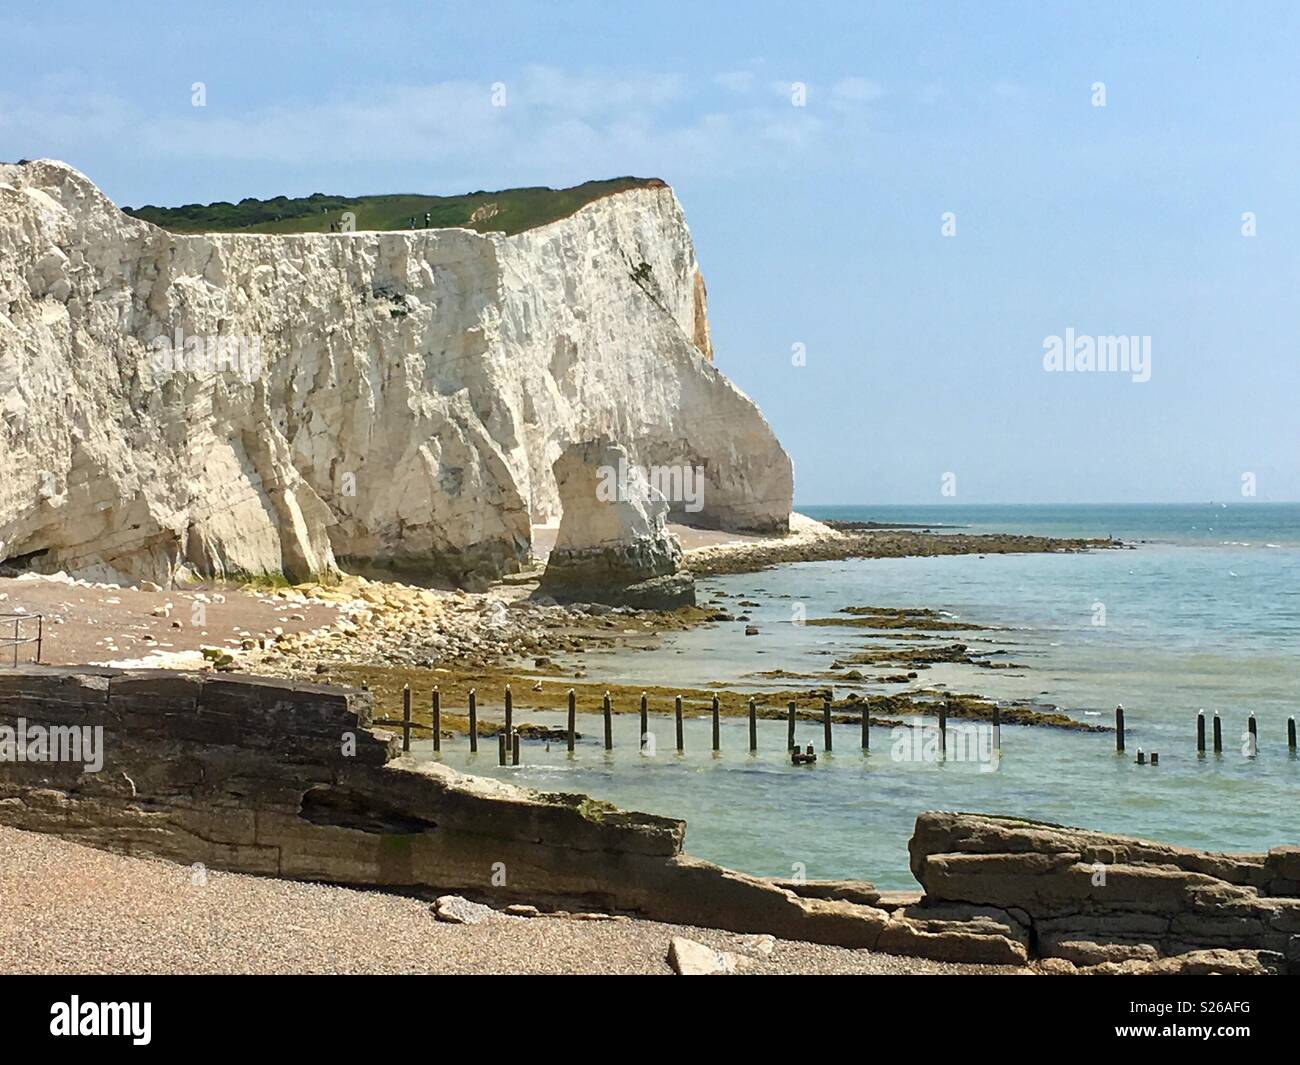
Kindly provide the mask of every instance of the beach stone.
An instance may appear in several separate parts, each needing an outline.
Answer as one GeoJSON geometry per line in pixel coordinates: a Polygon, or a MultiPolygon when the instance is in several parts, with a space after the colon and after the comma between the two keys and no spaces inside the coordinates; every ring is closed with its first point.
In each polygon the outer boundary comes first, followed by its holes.
{"type": "Polygon", "coordinates": [[[675,935],[671,940],[668,952],[668,962],[677,975],[727,975],[736,973],[749,960],[731,952],[719,951],[699,942],[675,935]]]}
{"type": "Polygon", "coordinates": [[[496,916],[496,911],[487,906],[473,902],[457,895],[445,895],[439,897],[434,904],[435,915],[439,921],[457,924],[479,924],[496,916]]]}
{"type": "Polygon", "coordinates": [[[738,948],[741,953],[764,958],[772,956],[775,950],[776,942],[775,937],[765,934],[755,934],[741,937],[738,948]]]}

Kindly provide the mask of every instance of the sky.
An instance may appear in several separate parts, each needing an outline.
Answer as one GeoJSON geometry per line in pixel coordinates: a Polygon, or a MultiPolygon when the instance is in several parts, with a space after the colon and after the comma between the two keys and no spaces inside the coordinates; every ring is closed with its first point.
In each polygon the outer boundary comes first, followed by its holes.
{"type": "Polygon", "coordinates": [[[171,205],[277,195],[464,192],[632,175],[668,180],[684,206],[707,283],[717,365],[757,401],[795,462],[797,503],[1300,501],[1300,211],[1300,5],[1288,3],[894,3],[538,2],[288,3],[11,3],[0,9],[0,159],[59,157],[87,173],[118,205],[171,205]],[[1093,338],[1119,336],[1151,356],[1140,372],[1045,366],[1054,336],[1084,355],[1093,338]]]}

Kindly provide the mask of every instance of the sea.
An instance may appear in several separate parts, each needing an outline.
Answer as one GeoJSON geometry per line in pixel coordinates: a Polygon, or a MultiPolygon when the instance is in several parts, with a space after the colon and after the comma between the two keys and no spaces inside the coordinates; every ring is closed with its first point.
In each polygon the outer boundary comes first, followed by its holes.
{"type": "MultiPolygon", "coordinates": [[[[586,654],[589,679],[661,685],[724,683],[740,690],[769,691],[828,683],[761,676],[772,671],[824,674],[835,658],[903,634],[805,624],[855,606],[933,609],[976,629],[942,635],[989,651],[1006,669],[937,663],[906,683],[833,681],[836,697],[928,688],[1053,707],[1084,723],[1112,726],[1117,703],[1125,707],[1126,751],[1117,753],[1114,733],[1003,725],[997,746],[976,727],[954,733],[941,757],[934,718],[908,719],[917,728],[872,728],[870,751],[862,751],[858,725],[833,725],[833,750],[825,752],[820,722],[799,722],[797,743],[814,745],[819,759],[807,767],[789,763],[785,722],[759,720],[759,751],[751,755],[744,718],[723,718],[720,753],[713,754],[708,714],[687,717],[684,754],[676,754],[671,706],[653,708],[653,754],[641,753],[636,715],[614,717],[615,751],[603,751],[599,718],[579,719],[585,738],[571,757],[561,744],[526,744],[521,767],[498,768],[494,745],[475,756],[453,750],[441,755],[450,765],[545,790],[586,793],[621,806],[686,819],[686,852],[754,875],[868,879],[884,889],[914,889],[906,846],[918,813],[936,809],[1003,813],[1221,851],[1255,851],[1300,840],[1300,760],[1287,744],[1287,718],[1300,713],[1300,504],[1238,501],[1179,505],[976,505],[798,507],[812,518],[912,524],[941,531],[1119,538],[1126,548],[1061,554],[977,555],[793,563],[754,573],[706,578],[699,583],[701,602],[717,597],[734,613],[743,609],[759,633],[746,637],[743,621],[666,635],[654,648],[586,654]],[[1196,719],[1203,709],[1211,738],[1215,713],[1221,720],[1223,751],[1196,752],[1196,719]]],[[[559,718],[530,712],[527,719],[559,724],[559,718]]]]}

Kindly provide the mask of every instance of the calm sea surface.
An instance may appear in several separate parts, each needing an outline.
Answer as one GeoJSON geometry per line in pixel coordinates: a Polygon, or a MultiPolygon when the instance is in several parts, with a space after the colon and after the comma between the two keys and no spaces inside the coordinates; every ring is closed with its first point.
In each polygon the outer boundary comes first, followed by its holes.
{"type": "MultiPolygon", "coordinates": [[[[836,656],[889,641],[891,634],[798,624],[852,605],[935,608],[981,628],[951,638],[998,651],[1017,668],[992,670],[937,664],[908,685],[835,683],[837,698],[850,692],[899,692],[923,686],[1052,704],[1082,721],[1110,724],[1117,701],[1127,708],[1128,757],[1115,756],[1113,735],[1003,726],[999,760],[932,761],[913,735],[873,729],[871,754],[861,753],[858,726],[836,726],[834,752],[809,769],[788,765],[783,722],[759,721],[759,754],[749,756],[745,721],[724,719],[721,756],[711,755],[708,718],[688,719],[685,756],[674,754],[672,716],[652,717],[657,755],[638,754],[636,716],[616,717],[614,754],[601,751],[599,719],[579,722],[587,737],[574,758],[529,743],[520,769],[498,770],[494,745],[475,758],[457,750],[443,753],[450,765],[548,790],[582,791],[623,806],[686,818],[688,852],[756,874],[866,878],[891,889],[913,887],[905,848],[917,813],[934,808],[1005,812],[1213,849],[1252,850],[1300,840],[1300,761],[1286,751],[1286,718],[1300,712],[1300,504],[1240,503],[1166,506],[973,506],[800,508],[813,517],[958,525],[965,531],[1120,537],[1135,548],[1068,555],[969,556],[806,563],[701,581],[702,601],[729,592],[728,610],[748,612],[761,634],[746,638],[742,621],[675,634],[654,650],[585,655],[591,678],[636,683],[700,685],[713,681],[768,691],[783,683],[756,675],[764,670],[824,673],[836,656]],[[1198,759],[1194,745],[1196,711],[1222,715],[1225,753],[1198,759]],[[1253,711],[1260,743],[1254,758],[1245,753],[1245,728],[1253,711]],[[1159,767],[1134,765],[1137,747],[1160,753],[1159,767]],[[761,604],[740,609],[737,597],[761,604]]],[[[822,746],[820,725],[800,723],[799,742],[822,746]]]]}

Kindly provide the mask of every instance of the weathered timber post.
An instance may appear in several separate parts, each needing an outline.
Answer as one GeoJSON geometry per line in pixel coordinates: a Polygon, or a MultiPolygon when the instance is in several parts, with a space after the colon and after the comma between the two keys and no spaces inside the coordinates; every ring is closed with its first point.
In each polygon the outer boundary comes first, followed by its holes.
{"type": "Polygon", "coordinates": [[[1125,738],[1124,709],[1122,704],[1116,706],[1115,713],[1116,751],[1122,753],[1125,751],[1125,738]]]}
{"type": "Polygon", "coordinates": [[[1212,734],[1213,732],[1213,749],[1214,753],[1218,754],[1222,753],[1222,728],[1221,719],[1218,711],[1214,711],[1212,734]]]}
{"type": "Polygon", "coordinates": [[[825,698],[823,704],[823,718],[824,748],[826,752],[831,752],[833,743],[832,734],[832,702],[830,698],[825,698]]]}
{"type": "Polygon", "coordinates": [[[477,717],[477,709],[476,690],[471,688],[468,693],[469,732],[470,748],[471,753],[477,752],[478,748],[477,717]]]}
{"type": "Polygon", "coordinates": [[[1288,742],[1288,749],[1294,753],[1297,748],[1297,739],[1296,724],[1294,716],[1288,718],[1287,730],[1288,742]]]}
{"type": "Polygon", "coordinates": [[[1150,758],[1150,764],[1154,766],[1159,764],[1159,756],[1158,752],[1152,751],[1150,758]]]}
{"type": "Polygon", "coordinates": [[[1247,725],[1249,740],[1250,756],[1254,756],[1258,751],[1257,722],[1254,714],[1252,711],[1249,715],[1247,725]]]}
{"type": "Polygon", "coordinates": [[[1196,726],[1196,749],[1199,754],[1204,754],[1206,749],[1206,725],[1203,708],[1198,711],[1196,726]]]}
{"type": "Polygon", "coordinates": [[[1136,761],[1138,765],[1146,765],[1146,757],[1141,747],[1137,749],[1136,761]]]}
{"type": "Polygon", "coordinates": [[[755,698],[751,697],[748,702],[749,738],[749,749],[751,753],[757,752],[757,732],[756,709],[756,702],[755,698]]]}
{"type": "Polygon", "coordinates": [[[940,705],[939,712],[939,719],[938,726],[939,730],[940,754],[942,758],[946,758],[947,744],[946,736],[948,704],[946,700],[940,705]]]}
{"type": "Polygon", "coordinates": [[[648,730],[648,700],[646,692],[641,692],[640,707],[640,749],[644,750],[647,744],[648,730]]]}
{"type": "Polygon", "coordinates": [[[720,714],[719,697],[715,694],[712,698],[712,749],[715,753],[720,751],[720,714]]]}
{"type": "Polygon", "coordinates": [[[517,730],[511,732],[511,749],[512,765],[517,766],[520,764],[520,736],[517,730]]]}
{"type": "Polygon", "coordinates": [[[499,765],[503,767],[507,764],[507,749],[508,735],[504,730],[498,733],[498,747],[499,765]]]}
{"type": "Polygon", "coordinates": [[[405,684],[403,690],[403,729],[402,749],[405,753],[410,751],[411,731],[411,693],[409,684],[405,684]]]}
{"type": "Polygon", "coordinates": [[[995,702],[993,706],[993,746],[995,751],[1000,751],[1001,745],[1001,711],[1000,704],[995,702]]]}
{"type": "Polygon", "coordinates": [[[576,696],[574,688],[569,688],[567,695],[567,705],[568,709],[567,724],[567,749],[571,753],[575,750],[576,719],[576,696]]]}
{"type": "Polygon", "coordinates": [[[796,704],[794,700],[788,702],[788,750],[795,751],[796,704]]]}
{"type": "Polygon", "coordinates": [[[508,734],[512,731],[513,725],[513,701],[511,688],[508,683],[505,688],[504,701],[505,728],[508,734]]]}
{"type": "Polygon", "coordinates": [[[679,753],[684,751],[683,718],[683,710],[682,697],[679,695],[675,697],[675,718],[676,740],[676,749],[679,753]]]}
{"type": "Polygon", "coordinates": [[[604,746],[606,750],[613,750],[612,724],[612,713],[610,692],[605,691],[603,699],[604,746]]]}
{"type": "Polygon", "coordinates": [[[431,707],[433,736],[434,752],[441,752],[441,717],[440,694],[439,688],[435,685],[431,698],[431,707]]]}

